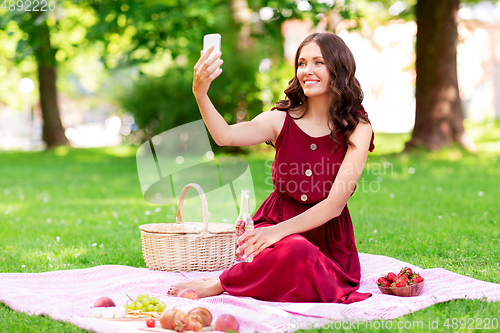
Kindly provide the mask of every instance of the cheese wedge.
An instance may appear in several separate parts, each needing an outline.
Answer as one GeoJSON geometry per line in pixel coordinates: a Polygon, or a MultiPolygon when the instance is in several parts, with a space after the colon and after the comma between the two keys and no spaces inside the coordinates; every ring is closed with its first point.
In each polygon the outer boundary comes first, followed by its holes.
{"type": "Polygon", "coordinates": [[[124,308],[122,307],[98,307],[92,309],[92,315],[95,317],[103,318],[108,319],[119,318],[123,318],[126,316],[126,312],[124,308]]]}

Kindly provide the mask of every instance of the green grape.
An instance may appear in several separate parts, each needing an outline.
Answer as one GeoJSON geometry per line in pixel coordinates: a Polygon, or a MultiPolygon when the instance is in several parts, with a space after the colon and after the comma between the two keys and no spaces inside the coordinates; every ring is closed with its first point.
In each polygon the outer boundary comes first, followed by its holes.
{"type": "Polygon", "coordinates": [[[138,310],[143,308],[143,306],[142,302],[138,302],[140,301],[136,302],[135,307],[135,309],[139,309],[138,310]]]}
{"type": "Polygon", "coordinates": [[[156,312],[160,312],[159,306],[157,305],[155,306],[154,307],[154,311],[156,312]]]}
{"type": "Polygon", "coordinates": [[[155,304],[156,304],[157,300],[155,297],[151,297],[150,299],[150,303],[155,304]]]}
{"type": "Polygon", "coordinates": [[[144,297],[144,295],[143,294],[139,294],[136,299],[137,301],[141,301],[144,297]]]}
{"type": "Polygon", "coordinates": [[[129,309],[134,310],[135,308],[135,302],[131,300],[126,304],[129,309]]]}
{"type": "Polygon", "coordinates": [[[142,310],[144,312],[148,312],[147,307],[143,307],[142,310]]]}
{"type": "Polygon", "coordinates": [[[154,311],[155,310],[155,306],[153,304],[149,304],[147,307],[147,310],[150,311],[154,311]]]}
{"type": "Polygon", "coordinates": [[[142,304],[145,306],[149,305],[151,302],[149,298],[143,298],[142,300],[142,304]]]}
{"type": "Polygon", "coordinates": [[[166,308],[166,304],[162,301],[160,301],[158,307],[159,305],[160,312],[163,312],[166,308]]]}
{"type": "Polygon", "coordinates": [[[149,295],[147,294],[143,294],[144,298],[149,298],[149,295]]]}

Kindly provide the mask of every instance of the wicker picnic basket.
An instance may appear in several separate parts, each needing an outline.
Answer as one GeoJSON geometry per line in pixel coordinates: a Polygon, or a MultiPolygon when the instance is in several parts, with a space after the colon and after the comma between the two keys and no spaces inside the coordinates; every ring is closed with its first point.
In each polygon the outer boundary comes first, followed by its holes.
{"type": "Polygon", "coordinates": [[[146,264],[150,269],[168,271],[211,271],[229,268],[235,263],[235,244],[236,238],[234,225],[223,223],[208,222],[208,207],[206,197],[201,187],[195,183],[190,183],[185,186],[180,195],[176,219],[176,223],[168,223],[146,224],[139,227],[141,232],[143,256],[146,264]],[[182,222],[182,210],[186,193],[191,188],[195,188],[198,192],[202,205],[202,216],[203,222],[182,222]]]}

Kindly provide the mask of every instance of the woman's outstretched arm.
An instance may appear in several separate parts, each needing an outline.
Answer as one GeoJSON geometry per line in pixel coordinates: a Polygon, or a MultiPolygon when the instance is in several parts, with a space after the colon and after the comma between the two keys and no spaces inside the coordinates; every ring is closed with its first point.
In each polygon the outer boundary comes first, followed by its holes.
{"type": "Polygon", "coordinates": [[[363,171],[366,161],[372,134],[372,128],[370,124],[359,123],[349,139],[355,144],[355,147],[349,147],[327,198],[317,204],[304,212],[292,218],[270,227],[259,228],[245,232],[236,242],[241,245],[238,250],[245,252],[246,256],[256,256],[266,248],[285,237],[289,235],[301,233],[315,228],[340,215],[352,193],[363,171]],[[249,250],[245,250],[248,246],[249,250]]]}
{"type": "Polygon", "coordinates": [[[201,56],[194,68],[193,93],[196,99],[203,119],[215,142],[220,146],[248,146],[270,141],[274,142],[279,133],[283,119],[283,112],[275,111],[262,113],[250,121],[229,125],[222,116],[216,109],[208,96],[208,91],[211,84],[222,72],[220,66],[224,63],[220,58],[221,52],[212,52],[213,46],[206,51],[201,56]]]}

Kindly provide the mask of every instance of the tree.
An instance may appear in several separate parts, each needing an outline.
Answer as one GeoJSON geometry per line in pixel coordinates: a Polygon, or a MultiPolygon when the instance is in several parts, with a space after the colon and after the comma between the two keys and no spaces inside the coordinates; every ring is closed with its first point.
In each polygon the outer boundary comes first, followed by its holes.
{"type": "Polygon", "coordinates": [[[457,73],[457,44],[458,40],[457,23],[460,0],[418,0],[416,7],[416,16],[418,28],[416,46],[416,113],[415,124],[411,139],[406,145],[405,150],[409,150],[416,146],[422,146],[429,149],[435,150],[456,141],[469,151],[476,152],[476,147],[465,131],[463,123],[464,117],[464,112],[459,92],[457,73]]]}
{"type": "MultiPolygon", "coordinates": [[[[393,7],[398,13],[393,15],[406,19],[415,19],[418,27],[416,42],[416,110],[415,124],[410,141],[406,143],[405,150],[410,150],[418,146],[428,149],[435,150],[452,143],[457,142],[470,152],[475,152],[476,148],[474,143],[466,133],[463,123],[465,116],[459,92],[457,73],[458,13],[461,2],[460,0],[367,0],[373,3],[381,4],[386,8],[393,7]]],[[[487,0],[464,0],[463,3],[472,4],[487,0]]],[[[386,12],[377,17],[382,20],[387,20],[388,16],[386,12]]]]}
{"type": "Polygon", "coordinates": [[[41,12],[35,12],[28,22],[32,24],[30,29],[23,29],[30,32],[30,40],[32,49],[38,64],[38,75],[40,95],[40,99],[43,121],[43,127],[42,138],[49,149],[59,145],[68,145],[69,141],[65,135],[65,131],[61,121],[59,107],[57,100],[57,90],[56,85],[57,73],[56,50],[51,45],[49,28],[45,20],[35,26],[35,21],[40,18],[41,12]]]}
{"type": "Polygon", "coordinates": [[[57,101],[57,91],[56,87],[57,69],[57,64],[55,56],[57,51],[51,44],[49,28],[45,19],[46,13],[39,11],[22,11],[12,10],[10,15],[4,15],[0,21],[0,27],[3,29],[10,20],[14,20],[22,31],[26,34],[27,38],[19,42],[17,55],[18,59],[30,54],[34,54],[38,67],[37,69],[38,73],[40,96],[40,102],[42,111],[43,123],[43,132],[42,137],[48,148],[54,147],[58,145],[68,145],[69,142],[65,135],[64,129],[61,122],[59,108],[57,101]]]}

